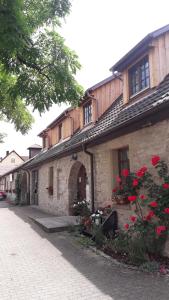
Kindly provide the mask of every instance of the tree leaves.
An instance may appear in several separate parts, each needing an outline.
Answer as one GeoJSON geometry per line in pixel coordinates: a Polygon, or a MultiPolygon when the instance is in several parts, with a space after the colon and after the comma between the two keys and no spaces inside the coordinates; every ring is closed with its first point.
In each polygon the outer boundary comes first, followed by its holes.
{"type": "Polygon", "coordinates": [[[5,115],[7,119],[14,122],[16,129],[23,133],[29,130],[32,119],[29,113],[26,109],[26,105],[31,105],[41,113],[48,109],[55,103],[67,102],[73,105],[77,104],[83,93],[83,89],[76,81],[74,77],[80,68],[77,55],[66,46],[64,40],[55,30],[60,25],[60,18],[64,18],[70,11],[71,4],[69,0],[0,0],[0,95],[2,100],[0,105],[1,115],[5,115]],[[17,117],[16,107],[18,112],[17,117]]]}

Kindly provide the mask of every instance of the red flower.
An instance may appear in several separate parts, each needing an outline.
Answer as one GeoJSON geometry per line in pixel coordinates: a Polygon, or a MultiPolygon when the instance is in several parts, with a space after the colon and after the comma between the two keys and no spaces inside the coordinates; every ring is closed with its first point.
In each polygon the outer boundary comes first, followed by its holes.
{"type": "Polygon", "coordinates": [[[147,168],[148,167],[144,166],[136,172],[136,175],[139,177],[143,177],[144,176],[146,171],[147,171],[147,168]]]}
{"type": "Polygon", "coordinates": [[[161,186],[165,189],[169,189],[169,183],[165,183],[161,186]]]}
{"type": "Polygon", "coordinates": [[[121,182],[121,178],[118,176],[117,175],[116,180],[119,184],[121,182]]]}
{"type": "Polygon", "coordinates": [[[138,196],[132,195],[134,196],[128,196],[128,200],[131,202],[136,201],[137,197],[138,196]]]}
{"type": "Polygon", "coordinates": [[[117,192],[117,188],[115,188],[111,191],[114,193],[117,192]]]}
{"type": "Polygon", "coordinates": [[[153,156],[151,160],[152,165],[155,166],[157,165],[160,160],[160,157],[158,156],[153,156]]]}
{"type": "Polygon", "coordinates": [[[154,207],[154,208],[158,206],[158,203],[156,201],[151,201],[153,202],[149,203],[149,206],[154,207]]]}
{"type": "Polygon", "coordinates": [[[164,211],[166,214],[169,214],[169,208],[165,208],[164,211]]]}
{"type": "Polygon", "coordinates": [[[134,216],[130,216],[130,220],[134,223],[135,222],[137,218],[134,216]]]}
{"type": "Polygon", "coordinates": [[[134,188],[136,186],[138,186],[138,180],[136,179],[133,180],[133,184],[134,188]]]}
{"type": "Polygon", "coordinates": [[[146,198],[147,197],[143,194],[141,194],[140,197],[140,199],[145,200],[146,198]]]}
{"type": "Polygon", "coordinates": [[[127,177],[129,174],[129,170],[127,169],[123,169],[122,172],[122,176],[127,177]]]}
{"type": "Polygon", "coordinates": [[[152,211],[150,211],[146,217],[145,219],[148,221],[151,220],[152,217],[155,216],[154,212],[152,211]]]}
{"type": "Polygon", "coordinates": [[[127,231],[129,228],[129,224],[125,224],[124,227],[127,231]]]}
{"type": "Polygon", "coordinates": [[[157,225],[156,230],[157,235],[161,235],[161,232],[166,230],[166,226],[160,225],[162,226],[158,226],[157,225]]]}

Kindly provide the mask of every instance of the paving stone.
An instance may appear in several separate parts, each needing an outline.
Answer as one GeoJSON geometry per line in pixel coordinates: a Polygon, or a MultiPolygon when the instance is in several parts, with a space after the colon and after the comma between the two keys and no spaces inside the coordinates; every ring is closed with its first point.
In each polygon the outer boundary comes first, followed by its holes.
{"type": "Polygon", "coordinates": [[[45,232],[29,219],[30,215],[36,214],[32,209],[24,207],[13,207],[3,206],[0,202],[0,300],[91,300],[107,300],[111,299],[116,300],[169,300],[169,277],[162,277],[155,275],[151,275],[132,270],[127,269],[122,266],[115,265],[105,258],[82,247],[69,233],[65,232],[54,233],[50,234],[45,232]]]}

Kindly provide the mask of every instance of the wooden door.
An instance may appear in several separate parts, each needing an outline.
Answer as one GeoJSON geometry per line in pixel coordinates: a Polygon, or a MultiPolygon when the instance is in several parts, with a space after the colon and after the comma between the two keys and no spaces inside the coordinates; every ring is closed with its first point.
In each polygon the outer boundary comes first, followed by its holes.
{"type": "Polygon", "coordinates": [[[79,170],[77,180],[77,199],[78,201],[82,201],[82,200],[86,199],[86,171],[84,166],[82,165],[79,170]]]}

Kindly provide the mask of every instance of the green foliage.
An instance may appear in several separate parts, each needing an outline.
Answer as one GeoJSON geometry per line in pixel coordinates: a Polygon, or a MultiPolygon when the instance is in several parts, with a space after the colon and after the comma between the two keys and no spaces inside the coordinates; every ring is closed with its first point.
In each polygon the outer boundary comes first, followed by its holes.
{"type": "Polygon", "coordinates": [[[94,246],[95,246],[95,243],[92,239],[82,235],[79,235],[77,238],[77,242],[83,246],[85,247],[94,246]]]}
{"type": "Polygon", "coordinates": [[[117,237],[107,242],[110,249],[112,249],[113,252],[118,253],[121,255],[122,255],[122,257],[127,255],[128,259],[128,263],[129,262],[135,265],[139,265],[146,261],[147,261],[147,257],[145,249],[145,245],[143,239],[135,236],[131,237],[127,232],[120,231],[117,237]]]}
{"type": "Polygon", "coordinates": [[[32,121],[33,123],[33,118],[27,109],[25,104],[18,95],[18,97],[13,97],[11,94],[11,90],[15,85],[15,80],[13,76],[6,72],[2,66],[1,64],[0,66],[0,100],[1,98],[0,105],[0,119],[4,121],[10,121],[15,124],[15,129],[21,131],[22,134],[25,134],[31,127],[32,121]]]}
{"type": "MultiPolygon", "coordinates": [[[[169,224],[169,172],[167,164],[161,160],[159,156],[152,156],[151,162],[157,175],[153,174],[153,175],[148,171],[146,166],[144,166],[135,173],[131,173],[127,170],[122,171],[124,178],[123,180],[117,179],[120,184],[119,188],[122,194],[128,194],[128,199],[133,207],[133,211],[134,215],[130,216],[129,223],[124,225],[125,231],[120,232],[119,235],[115,241],[113,241],[113,245],[118,253],[120,251],[125,251],[132,262],[136,264],[139,264],[151,258],[151,256],[155,257],[161,255],[163,252],[166,240],[168,236],[169,224]]],[[[118,194],[118,188],[114,191],[118,194]]]]}
{"type": "Polygon", "coordinates": [[[79,201],[74,203],[72,209],[73,207],[73,214],[78,216],[78,215],[83,217],[87,217],[91,215],[91,212],[89,208],[89,203],[85,200],[81,201],[79,201]]]}
{"type": "Polygon", "coordinates": [[[106,242],[106,238],[104,234],[103,235],[102,227],[97,225],[93,224],[92,228],[92,232],[93,238],[97,246],[99,247],[103,246],[106,242]]]}
{"type": "Polygon", "coordinates": [[[148,261],[150,262],[146,262],[142,264],[139,268],[141,271],[151,272],[151,273],[159,271],[160,267],[160,264],[158,262],[154,261],[148,261]]]}
{"type": "Polygon", "coordinates": [[[74,77],[76,73],[80,68],[77,55],[65,45],[64,40],[56,31],[60,25],[60,19],[65,17],[70,11],[71,4],[69,0],[0,0],[0,7],[0,95],[2,100],[0,108],[1,116],[6,118],[15,124],[16,130],[20,130],[23,133],[27,132],[31,125],[32,119],[29,113],[26,109],[26,105],[30,105],[41,113],[48,109],[55,103],[67,102],[72,105],[76,105],[81,97],[83,92],[82,87],[78,85],[74,77]]]}
{"type": "Polygon", "coordinates": [[[117,237],[113,239],[108,241],[108,245],[113,251],[113,252],[117,253],[124,254],[128,253],[129,245],[129,241],[128,234],[126,232],[120,231],[119,232],[117,237]]]}

